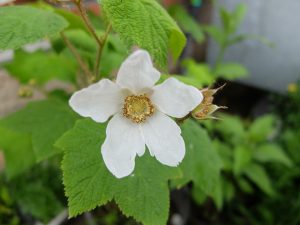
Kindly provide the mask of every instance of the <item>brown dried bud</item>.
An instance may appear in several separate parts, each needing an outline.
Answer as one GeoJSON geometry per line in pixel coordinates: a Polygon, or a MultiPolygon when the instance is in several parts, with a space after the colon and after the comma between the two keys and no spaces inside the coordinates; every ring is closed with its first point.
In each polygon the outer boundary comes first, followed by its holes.
{"type": "Polygon", "coordinates": [[[206,88],[202,90],[201,91],[203,95],[203,100],[192,112],[192,117],[198,120],[213,119],[218,119],[216,118],[211,115],[219,109],[225,109],[228,107],[222,106],[218,106],[214,104],[213,105],[214,96],[217,92],[225,86],[225,83],[224,85],[218,88],[214,89],[206,88]]]}

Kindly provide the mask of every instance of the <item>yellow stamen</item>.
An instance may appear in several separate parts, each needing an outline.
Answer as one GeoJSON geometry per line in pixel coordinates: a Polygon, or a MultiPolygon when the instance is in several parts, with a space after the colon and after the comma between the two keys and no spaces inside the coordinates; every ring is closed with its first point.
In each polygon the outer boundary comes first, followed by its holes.
{"type": "Polygon", "coordinates": [[[132,95],[125,98],[125,101],[123,109],[123,115],[127,118],[131,120],[136,123],[141,123],[143,122],[154,113],[154,107],[152,104],[150,99],[144,94],[145,95],[132,95]]]}

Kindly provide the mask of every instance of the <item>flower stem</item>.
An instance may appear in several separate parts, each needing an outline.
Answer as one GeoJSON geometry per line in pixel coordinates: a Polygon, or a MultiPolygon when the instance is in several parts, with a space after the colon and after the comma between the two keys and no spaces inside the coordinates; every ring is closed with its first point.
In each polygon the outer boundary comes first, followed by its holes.
{"type": "Polygon", "coordinates": [[[89,80],[93,80],[94,76],[90,71],[88,67],[83,60],[80,55],[77,51],[76,49],[64,33],[65,32],[61,32],[60,34],[64,42],[76,59],[79,65],[83,72],[83,73],[87,76],[85,77],[89,79],[82,79],[80,76],[80,80],[85,82],[84,86],[85,85],[89,83],[89,80]]]}
{"type": "Polygon", "coordinates": [[[79,11],[80,15],[82,18],[87,28],[90,32],[93,37],[94,37],[96,41],[99,46],[102,46],[102,42],[101,40],[96,33],[96,32],[89,18],[88,17],[87,12],[83,4],[83,1],[81,0],[73,0],[74,3],[77,7],[79,11]]]}
{"type": "Polygon", "coordinates": [[[101,38],[101,46],[98,47],[98,51],[97,53],[96,60],[95,64],[94,73],[96,77],[96,80],[99,80],[100,78],[100,63],[102,54],[104,47],[105,44],[112,27],[110,23],[109,23],[106,30],[104,34],[101,38]]]}
{"type": "Polygon", "coordinates": [[[83,20],[87,28],[96,41],[98,45],[98,49],[97,53],[96,58],[94,69],[95,79],[98,80],[100,79],[100,74],[99,69],[100,71],[100,65],[101,57],[103,52],[104,46],[106,42],[108,36],[110,32],[112,27],[110,23],[109,23],[105,32],[103,36],[101,37],[98,36],[95,29],[92,24],[88,16],[82,0],[72,0],[75,5],[76,5],[83,20]]]}
{"type": "Polygon", "coordinates": [[[175,120],[178,125],[182,124],[185,120],[191,117],[191,113],[188,114],[182,118],[178,118],[175,120]]]}

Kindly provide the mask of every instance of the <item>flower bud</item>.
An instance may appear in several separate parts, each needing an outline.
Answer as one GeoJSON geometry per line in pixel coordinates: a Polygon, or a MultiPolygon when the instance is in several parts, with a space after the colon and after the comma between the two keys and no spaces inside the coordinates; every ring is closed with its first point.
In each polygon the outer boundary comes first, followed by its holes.
{"type": "Polygon", "coordinates": [[[203,95],[203,100],[192,112],[192,117],[198,120],[213,119],[218,119],[216,118],[211,115],[219,109],[225,109],[228,107],[222,106],[218,106],[214,104],[213,105],[214,96],[217,92],[225,86],[225,83],[224,85],[218,88],[214,89],[206,88],[202,90],[201,91],[203,95]]]}

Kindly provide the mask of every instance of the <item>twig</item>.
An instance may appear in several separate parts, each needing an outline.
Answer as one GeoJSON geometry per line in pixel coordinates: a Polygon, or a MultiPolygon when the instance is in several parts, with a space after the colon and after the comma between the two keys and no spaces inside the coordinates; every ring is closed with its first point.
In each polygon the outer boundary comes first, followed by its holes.
{"type": "Polygon", "coordinates": [[[82,0],[73,0],[74,3],[77,7],[84,22],[86,26],[92,35],[95,39],[99,46],[102,46],[102,42],[101,40],[96,33],[96,32],[91,22],[88,17],[87,12],[82,2],[82,0]]]}
{"type": "Polygon", "coordinates": [[[111,24],[108,24],[107,28],[104,34],[101,38],[101,46],[98,47],[98,53],[97,51],[96,61],[95,65],[94,72],[95,75],[97,80],[99,79],[99,75],[100,63],[102,54],[104,47],[105,44],[112,27],[111,24]]]}
{"type": "MultiPolygon", "coordinates": [[[[88,79],[93,80],[94,76],[90,71],[88,67],[82,59],[80,55],[77,51],[76,49],[63,32],[60,33],[60,34],[67,47],[69,48],[72,54],[73,54],[81,68],[84,73],[88,79]]],[[[85,79],[86,83],[90,83],[88,82],[90,81],[85,79]]]]}

